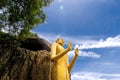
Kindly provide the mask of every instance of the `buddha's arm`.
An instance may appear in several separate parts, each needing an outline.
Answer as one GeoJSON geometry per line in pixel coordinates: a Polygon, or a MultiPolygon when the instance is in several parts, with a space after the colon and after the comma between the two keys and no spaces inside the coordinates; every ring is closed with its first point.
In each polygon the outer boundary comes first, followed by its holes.
{"type": "Polygon", "coordinates": [[[68,67],[69,72],[71,72],[72,69],[76,60],[78,56],[75,55],[71,62],[70,63],[68,67]]]}
{"type": "Polygon", "coordinates": [[[59,53],[55,56],[51,57],[52,61],[57,61],[58,60],[66,54],[69,50],[68,48],[64,50],[59,53]]]}
{"type": "Polygon", "coordinates": [[[75,54],[74,58],[73,58],[68,67],[69,73],[71,71],[77,58],[78,56],[78,54],[79,52],[77,47],[74,52],[75,54]]]}
{"type": "MultiPolygon", "coordinates": [[[[54,54],[51,56],[52,61],[56,61],[65,55],[68,52],[72,49],[72,45],[71,42],[68,43],[68,48],[65,49],[65,50],[63,50],[61,52],[56,55],[56,46],[57,46],[57,44],[53,44],[52,48],[51,48],[51,51],[52,53],[51,54],[54,54]],[[55,55],[54,55],[55,54],[55,55]]],[[[59,48],[59,47],[58,47],[59,48]]]]}

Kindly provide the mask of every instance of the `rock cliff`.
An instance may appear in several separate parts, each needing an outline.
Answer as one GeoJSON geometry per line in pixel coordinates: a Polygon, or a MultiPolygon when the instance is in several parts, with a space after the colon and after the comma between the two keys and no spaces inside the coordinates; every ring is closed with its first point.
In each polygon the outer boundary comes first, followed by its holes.
{"type": "Polygon", "coordinates": [[[27,39],[28,40],[23,43],[23,42],[18,46],[14,46],[17,44],[15,44],[16,42],[19,43],[21,42],[17,41],[19,42],[15,41],[13,41],[14,39],[12,40],[6,39],[1,38],[0,41],[0,80],[51,80],[51,71],[52,63],[50,59],[50,43],[48,46],[48,42],[46,46],[45,41],[43,44],[44,39],[40,40],[40,39],[31,38],[27,39]],[[41,47],[40,48],[36,47],[39,46],[38,44],[40,44],[41,47]],[[14,44],[11,42],[15,42],[14,44]],[[36,45],[37,43],[37,46],[34,46],[36,45]],[[34,48],[33,50],[31,49],[34,48]],[[41,43],[42,41],[42,45],[41,43]],[[36,42],[37,41],[39,42],[36,42]]]}

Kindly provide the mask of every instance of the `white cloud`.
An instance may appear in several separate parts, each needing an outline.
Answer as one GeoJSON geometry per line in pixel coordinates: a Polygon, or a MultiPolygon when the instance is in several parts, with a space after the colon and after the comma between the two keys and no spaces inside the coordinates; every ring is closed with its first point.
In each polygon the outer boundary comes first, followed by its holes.
{"type": "MultiPolygon", "coordinates": [[[[48,33],[42,33],[38,32],[37,31],[38,36],[46,39],[51,42],[55,41],[58,37],[59,39],[59,37],[64,39],[65,43],[70,41],[71,42],[73,43],[71,44],[78,44],[82,42],[82,43],[89,42],[93,42],[93,40],[89,40],[93,37],[87,36],[66,36],[62,33],[58,34],[48,33]]],[[[32,32],[37,33],[33,31],[32,31],[32,32]]],[[[95,42],[95,41],[94,40],[94,42],[95,42]]]]}
{"type": "Polygon", "coordinates": [[[71,79],[74,80],[120,80],[120,74],[110,74],[102,73],[88,72],[76,72],[78,73],[74,73],[71,75],[71,79]]]}
{"type": "MultiPolygon", "coordinates": [[[[38,34],[38,36],[46,39],[51,42],[53,42],[58,38],[63,38],[65,42],[71,41],[70,42],[76,41],[75,40],[74,38],[72,41],[72,37],[64,36],[63,37],[62,33],[58,34],[48,33],[36,33],[38,34]]],[[[34,33],[35,33],[37,32],[32,31],[34,33]]]]}
{"type": "MultiPolygon", "coordinates": [[[[79,50],[79,56],[84,57],[85,57],[98,58],[99,58],[101,57],[102,56],[98,54],[93,52],[87,52],[79,50]]],[[[74,55],[74,50],[73,50],[68,53],[69,55],[69,57],[73,57],[74,55]]]]}
{"type": "MultiPolygon", "coordinates": [[[[73,36],[75,37],[71,36],[63,36],[62,34],[58,34],[57,36],[57,34],[45,33],[40,33],[38,34],[39,36],[44,38],[52,43],[53,42],[59,37],[63,38],[65,42],[65,44],[68,44],[69,41],[73,43],[74,46],[75,44],[74,49],[77,47],[79,48],[80,52],[79,56],[86,57],[99,58],[102,56],[97,53],[93,52],[86,52],[81,50],[84,49],[88,49],[101,48],[105,48],[116,47],[120,47],[120,35],[118,35],[114,37],[109,37],[104,40],[103,39],[95,40],[94,37],[86,36],[73,36]]],[[[70,57],[74,55],[74,52],[72,51],[70,51],[69,54],[70,57]]]]}
{"type": "Polygon", "coordinates": [[[34,33],[38,33],[36,34],[41,38],[43,38],[52,43],[53,42],[60,36],[62,35],[57,35],[49,33],[40,33],[32,31],[30,32],[34,33]]]}
{"type": "Polygon", "coordinates": [[[109,37],[105,40],[102,40],[102,39],[98,41],[93,41],[95,40],[91,41],[88,41],[84,42],[86,41],[76,44],[75,48],[76,47],[78,47],[80,49],[88,49],[99,48],[103,48],[116,47],[120,47],[120,35],[119,35],[115,37],[109,37]]]}

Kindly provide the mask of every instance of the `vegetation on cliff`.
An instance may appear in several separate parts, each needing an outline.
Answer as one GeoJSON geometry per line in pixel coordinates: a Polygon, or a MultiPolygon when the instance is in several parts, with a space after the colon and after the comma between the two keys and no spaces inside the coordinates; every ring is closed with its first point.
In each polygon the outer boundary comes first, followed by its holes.
{"type": "Polygon", "coordinates": [[[44,22],[46,17],[44,11],[43,13],[43,8],[49,6],[52,0],[1,0],[0,3],[0,80],[51,80],[51,65],[52,63],[50,59],[50,48],[51,44],[47,41],[44,39],[40,38],[39,39],[37,35],[30,32],[30,30],[34,28],[37,24],[40,24],[44,22]]]}

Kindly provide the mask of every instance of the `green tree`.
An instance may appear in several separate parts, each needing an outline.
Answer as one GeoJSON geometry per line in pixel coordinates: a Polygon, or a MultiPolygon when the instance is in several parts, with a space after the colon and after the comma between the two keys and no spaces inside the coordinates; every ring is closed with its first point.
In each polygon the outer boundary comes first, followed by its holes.
{"type": "Polygon", "coordinates": [[[46,17],[44,11],[43,13],[43,8],[49,6],[52,1],[53,0],[0,0],[0,12],[1,10],[0,17],[0,32],[5,32],[12,35],[16,35],[21,37],[25,37],[29,35],[30,34],[30,30],[36,26],[36,25],[44,22],[46,17]]]}

